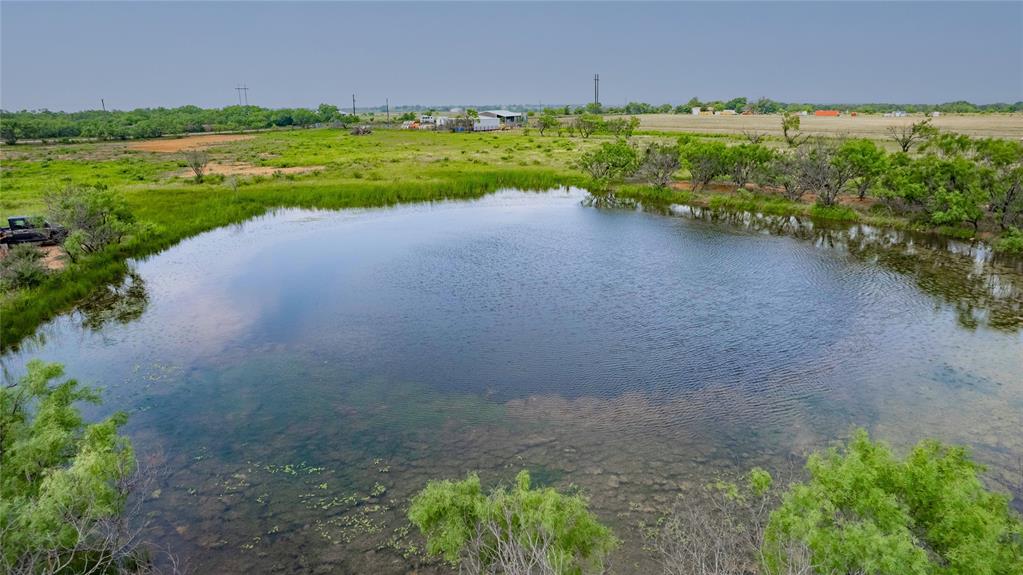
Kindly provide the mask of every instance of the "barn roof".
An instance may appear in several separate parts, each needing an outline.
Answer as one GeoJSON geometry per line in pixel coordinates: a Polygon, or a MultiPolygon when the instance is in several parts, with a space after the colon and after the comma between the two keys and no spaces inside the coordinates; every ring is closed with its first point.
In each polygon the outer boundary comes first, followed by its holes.
{"type": "Polygon", "coordinates": [[[504,118],[511,117],[516,117],[524,115],[518,112],[514,112],[507,110],[488,110],[483,113],[491,114],[495,116],[504,118]]]}

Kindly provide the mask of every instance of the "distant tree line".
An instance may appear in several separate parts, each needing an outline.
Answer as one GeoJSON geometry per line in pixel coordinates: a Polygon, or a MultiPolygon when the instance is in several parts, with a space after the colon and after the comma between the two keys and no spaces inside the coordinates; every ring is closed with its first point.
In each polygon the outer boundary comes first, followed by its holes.
{"type": "Polygon", "coordinates": [[[826,103],[784,103],[765,98],[753,100],[743,97],[736,98],[726,101],[719,100],[703,101],[695,97],[683,104],[673,105],[668,103],[657,105],[641,102],[630,102],[623,106],[604,106],[593,103],[582,106],[566,106],[547,109],[560,115],[597,114],[690,114],[694,108],[719,111],[730,110],[740,113],[768,114],[833,109],[868,114],[901,111],[912,114],[937,112],[948,113],[1000,113],[1023,112],[1023,101],[1012,103],[975,104],[964,101],[958,101],[939,104],[897,104],[875,103],[854,104],[826,103]]]}
{"type": "Polygon", "coordinates": [[[322,103],[317,109],[295,108],[268,109],[256,106],[233,106],[217,109],[204,109],[193,105],[174,108],[144,108],[128,111],[105,111],[57,112],[45,110],[12,112],[0,110],[0,137],[6,144],[13,144],[20,140],[60,140],[80,138],[93,138],[103,140],[117,140],[158,137],[163,135],[226,131],[250,130],[292,126],[306,127],[321,123],[355,123],[359,118],[341,112],[337,106],[322,103]]]}
{"type": "MultiPolygon", "coordinates": [[[[176,108],[141,108],[129,111],[94,111],[66,112],[44,110],[0,111],[0,138],[9,145],[21,140],[61,140],[79,138],[93,138],[103,140],[150,138],[173,134],[264,129],[289,126],[304,127],[325,123],[357,123],[359,117],[343,113],[336,105],[322,104],[317,108],[286,108],[274,109],[255,106],[230,106],[223,108],[206,109],[195,106],[184,106],[176,108]]],[[[833,109],[866,113],[881,113],[899,111],[910,113],[948,113],[1023,112],[1023,101],[1012,103],[976,104],[960,101],[938,104],[833,104],[785,103],[763,98],[752,100],[742,97],[727,100],[702,101],[695,97],[683,104],[666,104],[656,105],[640,102],[631,102],[623,106],[605,106],[595,103],[579,106],[546,107],[542,113],[557,115],[610,114],[624,114],[628,115],[661,113],[689,114],[695,108],[766,114],[833,109]]],[[[433,110],[424,107],[405,106],[403,115],[394,114],[398,119],[414,119],[416,114],[406,111],[412,109],[433,110]]],[[[511,109],[525,109],[513,105],[511,109]]]]}

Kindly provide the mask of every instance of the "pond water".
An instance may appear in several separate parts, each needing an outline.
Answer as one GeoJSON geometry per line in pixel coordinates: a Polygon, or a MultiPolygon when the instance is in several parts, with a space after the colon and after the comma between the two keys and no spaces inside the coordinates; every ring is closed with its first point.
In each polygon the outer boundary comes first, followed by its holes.
{"type": "Polygon", "coordinates": [[[30,357],[66,363],[68,375],[105,388],[100,415],[119,408],[132,414],[127,429],[143,459],[162,471],[146,502],[153,538],[188,559],[194,572],[406,572],[418,562],[404,513],[407,498],[432,478],[457,478],[475,469],[488,484],[509,479],[524,467],[542,484],[580,488],[626,543],[615,562],[618,573],[650,570],[638,526],[654,521],[674,498],[715,477],[759,465],[774,468],[862,427],[902,448],[926,436],[968,444],[988,467],[987,481],[1003,490],[1019,489],[1017,467],[1023,452],[1023,276],[1018,265],[998,263],[982,250],[953,242],[935,242],[860,226],[823,230],[798,220],[715,214],[681,207],[657,211],[593,208],[580,190],[542,192],[501,192],[479,200],[336,212],[287,210],[196,237],[136,265],[126,284],[42,328],[36,342],[3,357],[4,369],[18,375],[30,357]]]}

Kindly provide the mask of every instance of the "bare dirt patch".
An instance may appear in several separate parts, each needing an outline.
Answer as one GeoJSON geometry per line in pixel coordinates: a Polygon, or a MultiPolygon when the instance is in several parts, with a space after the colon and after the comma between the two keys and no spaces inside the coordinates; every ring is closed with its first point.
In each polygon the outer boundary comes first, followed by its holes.
{"type": "Polygon", "coordinates": [[[219,144],[254,139],[254,135],[232,134],[213,134],[182,137],[183,138],[147,140],[129,144],[129,149],[141,151],[164,153],[174,153],[192,149],[207,147],[219,144]]]}
{"type": "MultiPolygon", "coordinates": [[[[878,203],[878,199],[870,197],[860,198],[856,195],[848,194],[841,194],[836,199],[838,204],[858,209],[868,209],[878,203]]],[[[714,182],[700,188],[703,192],[724,195],[733,194],[739,191],[734,184],[714,182]]],[[[758,186],[754,184],[747,184],[742,190],[783,197],[782,188],[758,186]]],[[[670,184],[673,189],[685,191],[692,191],[692,184],[688,181],[677,181],[670,184]]],[[[811,205],[817,203],[817,195],[812,193],[806,193],[797,201],[802,204],[811,205]]]]}
{"type": "MultiPolygon", "coordinates": [[[[243,176],[269,176],[276,173],[287,174],[303,174],[323,170],[325,166],[305,166],[285,167],[255,166],[250,164],[237,162],[210,162],[206,169],[206,175],[243,176]]],[[[184,177],[191,177],[195,174],[188,168],[177,172],[173,175],[184,177]]]]}
{"type": "MultiPolygon", "coordinates": [[[[60,246],[38,246],[43,255],[41,262],[44,268],[53,271],[60,270],[65,267],[67,262],[64,249],[60,246]]],[[[9,254],[9,247],[3,244],[0,248],[0,260],[4,259],[9,254]]]]}

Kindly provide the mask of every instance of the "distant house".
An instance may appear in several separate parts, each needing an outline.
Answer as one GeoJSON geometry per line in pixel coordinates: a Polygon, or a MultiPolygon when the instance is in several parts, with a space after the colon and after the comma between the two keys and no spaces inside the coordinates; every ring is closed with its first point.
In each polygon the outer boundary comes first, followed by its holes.
{"type": "Polygon", "coordinates": [[[699,116],[701,113],[701,107],[695,106],[691,108],[691,114],[695,116],[699,116]]]}
{"type": "Polygon", "coordinates": [[[513,112],[508,110],[488,110],[480,113],[480,118],[497,118],[502,125],[520,125],[524,123],[526,118],[525,114],[517,112],[513,112]]]}
{"type": "Polygon", "coordinates": [[[814,113],[815,116],[822,117],[836,117],[840,116],[840,111],[836,110],[816,110],[814,113]]]}

